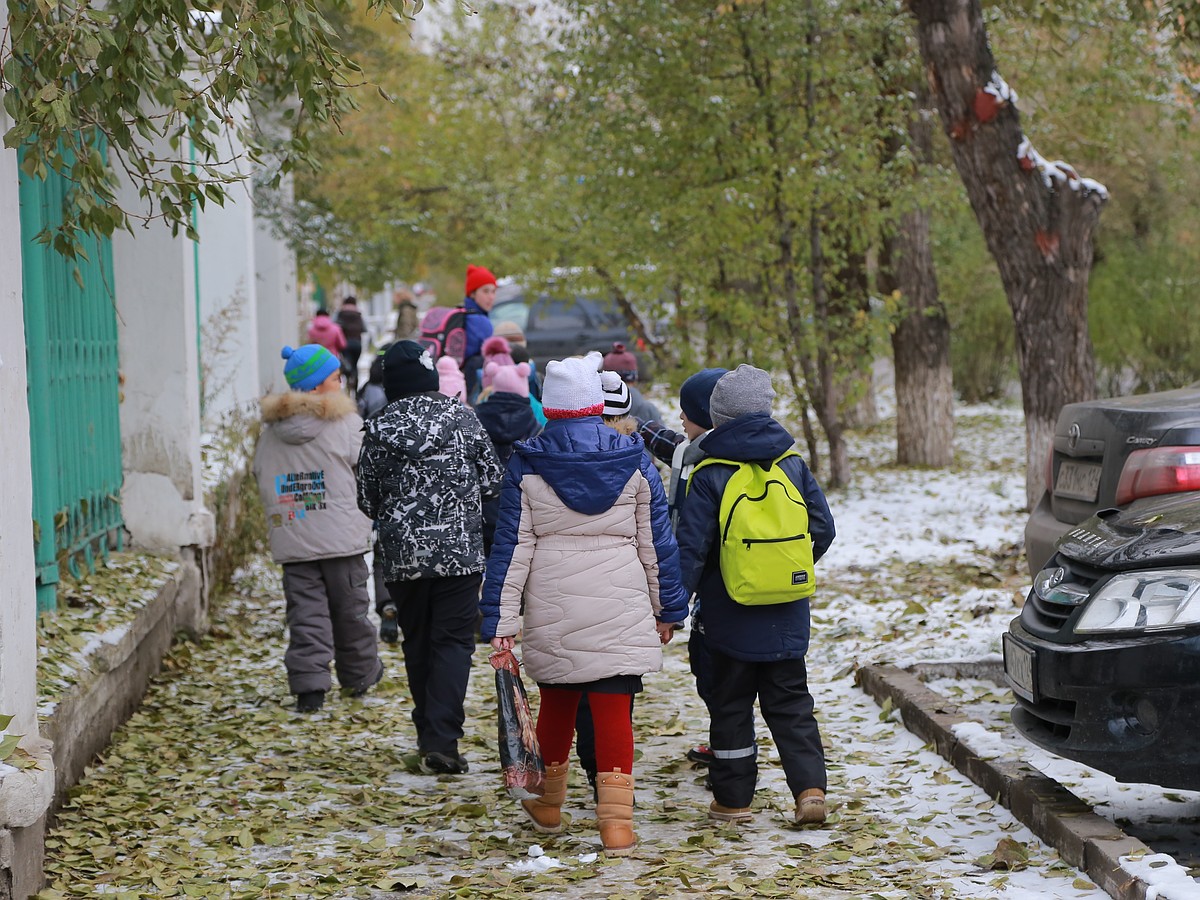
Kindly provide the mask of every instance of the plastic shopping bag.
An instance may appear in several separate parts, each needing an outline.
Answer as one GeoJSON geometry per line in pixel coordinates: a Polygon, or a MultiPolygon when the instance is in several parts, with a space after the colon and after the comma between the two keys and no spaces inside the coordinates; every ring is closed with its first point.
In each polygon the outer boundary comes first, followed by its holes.
{"type": "Polygon", "coordinates": [[[511,651],[505,650],[491,654],[490,661],[495,670],[498,705],[498,724],[499,754],[506,788],[512,799],[525,800],[541,796],[545,789],[545,771],[527,695],[521,679],[519,662],[511,651]]]}

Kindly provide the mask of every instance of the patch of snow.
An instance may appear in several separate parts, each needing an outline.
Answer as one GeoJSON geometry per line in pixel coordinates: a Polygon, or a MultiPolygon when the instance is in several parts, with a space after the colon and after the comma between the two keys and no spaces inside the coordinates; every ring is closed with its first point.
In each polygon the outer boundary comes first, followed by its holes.
{"type": "Polygon", "coordinates": [[[1169,856],[1162,854],[1152,854],[1141,858],[1121,857],[1121,865],[1124,870],[1140,878],[1149,885],[1146,892],[1146,900],[1193,900],[1200,897],[1200,887],[1184,868],[1169,856]]]}
{"type": "Polygon", "coordinates": [[[991,80],[982,90],[992,95],[1002,102],[1007,102],[1014,106],[1018,103],[1018,95],[1005,81],[998,71],[994,71],[991,80]]]}
{"type": "Polygon", "coordinates": [[[528,849],[526,858],[514,863],[507,864],[506,868],[514,872],[539,874],[555,868],[566,868],[565,864],[553,857],[546,856],[542,847],[535,844],[528,849]]]}
{"type": "Polygon", "coordinates": [[[1083,190],[1085,194],[1094,193],[1106,201],[1109,195],[1106,187],[1094,179],[1080,177],[1074,167],[1062,160],[1048,161],[1034,148],[1030,140],[1026,136],[1021,142],[1017,151],[1018,160],[1029,162],[1031,166],[1040,172],[1044,186],[1052,191],[1056,186],[1064,184],[1074,191],[1083,190]]]}

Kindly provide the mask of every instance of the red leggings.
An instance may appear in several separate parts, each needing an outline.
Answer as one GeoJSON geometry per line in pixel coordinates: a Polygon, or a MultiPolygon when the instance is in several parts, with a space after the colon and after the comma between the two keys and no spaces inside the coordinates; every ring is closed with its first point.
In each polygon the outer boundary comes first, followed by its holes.
{"type": "MultiPolygon", "coordinates": [[[[627,694],[589,693],[589,699],[595,734],[597,770],[602,774],[617,769],[626,774],[632,774],[634,751],[631,717],[631,697],[627,694]]],[[[573,741],[577,707],[583,692],[561,687],[542,687],[536,730],[544,761],[547,765],[567,763],[573,741]]]]}

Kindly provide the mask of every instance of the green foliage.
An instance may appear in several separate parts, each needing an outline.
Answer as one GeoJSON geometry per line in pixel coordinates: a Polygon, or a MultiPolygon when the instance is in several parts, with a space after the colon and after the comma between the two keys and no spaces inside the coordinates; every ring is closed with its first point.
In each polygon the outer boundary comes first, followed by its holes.
{"type": "Polygon", "coordinates": [[[17,749],[17,745],[21,739],[23,735],[12,735],[5,733],[8,726],[14,717],[10,715],[0,715],[0,763],[5,763],[13,756],[17,749]]]}
{"type": "Polygon", "coordinates": [[[961,196],[961,186],[955,184],[952,199],[943,203],[934,222],[934,250],[939,282],[939,293],[946,307],[952,330],[951,363],[956,393],[966,402],[975,403],[1002,398],[1016,377],[1015,343],[1012,319],[994,260],[988,252],[971,211],[961,196]]]}
{"type": "MultiPolygon", "coordinates": [[[[158,218],[196,238],[190,217],[193,204],[223,203],[227,186],[244,178],[248,163],[262,163],[270,152],[276,177],[310,157],[312,132],[335,122],[351,108],[359,67],[338,47],[338,36],[324,14],[352,8],[352,0],[249,0],[221,5],[174,0],[67,0],[8,4],[8,47],[0,47],[0,88],[12,125],[4,135],[5,147],[22,147],[24,171],[41,179],[51,170],[64,174],[75,184],[64,224],[40,237],[69,257],[82,252],[82,234],[108,235],[137,221],[158,218]],[[123,208],[117,197],[117,172],[134,183],[145,209],[123,208]],[[244,146],[244,158],[222,137],[227,127],[235,127],[244,146]]],[[[369,0],[370,9],[404,14],[406,0],[369,0]]]]}

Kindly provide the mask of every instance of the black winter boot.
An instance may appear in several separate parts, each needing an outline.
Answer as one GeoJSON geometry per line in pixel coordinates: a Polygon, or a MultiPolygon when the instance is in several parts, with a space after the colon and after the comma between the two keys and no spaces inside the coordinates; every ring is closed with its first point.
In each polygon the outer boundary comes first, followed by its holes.
{"type": "Polygon", "coordinates": [[[299,693],[297,697],[296,711],[300,712],[311,713],[319,711],[323,707],[325,696],[325,691],[314,691],[299,693]]]}

